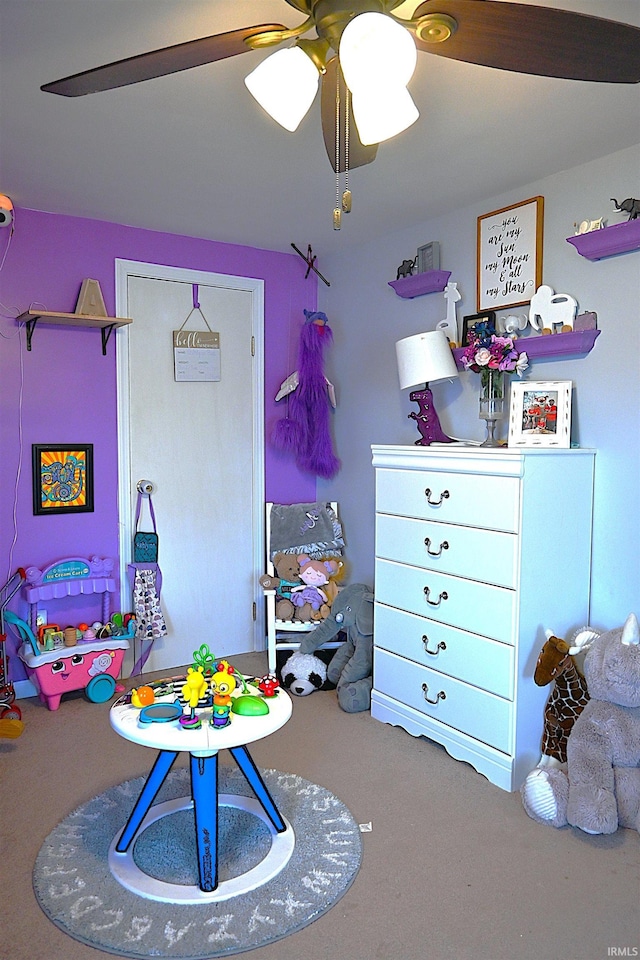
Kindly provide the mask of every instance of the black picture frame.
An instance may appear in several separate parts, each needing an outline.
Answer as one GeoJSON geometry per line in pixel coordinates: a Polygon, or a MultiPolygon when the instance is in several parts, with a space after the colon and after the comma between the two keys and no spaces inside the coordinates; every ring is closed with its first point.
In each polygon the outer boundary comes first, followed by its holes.
{"type": "Polygon", "coordinates": [[[55,515],[88,512],[94,512],[94,489],[93,444],[32,444],[32,480],[33,514],[37,516],[55,515]]]}
{"type": "Polygon", "coordinates": [[[477,324],[485,321],[488,325],[488,332],[495,335],[496,329],[496,311],[488,310],[477,314],[463,317],[461,344],[462,348],[469,345],[468,335],[470,330],[477,324]]]}

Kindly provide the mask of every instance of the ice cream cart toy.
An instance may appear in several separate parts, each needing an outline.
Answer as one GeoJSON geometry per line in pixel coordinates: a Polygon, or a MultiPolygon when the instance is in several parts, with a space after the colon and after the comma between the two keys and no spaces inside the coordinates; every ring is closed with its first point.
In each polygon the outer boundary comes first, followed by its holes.
{"type": "Polygon", "coordinates": [[[110,620],[110,594],[115,592],[116,586],[112,577],[113,559],[94,557],[90,559],[71,557],[52,564],[43,570],[33,567],[27,568],[23,596],[30,606],[30,624],[23,622],[21,631],[24,641],[18,651],[29,678],[35,685],[41,700],[52,710],[58,709],[62,694],[84,688],[87,698],[95,703],[105,702],[114,694],[125,653],[134,634],[135,621],[116,614],[110,620]],[[66,597],[93,594],[101,596],[101,619],[92,626],[82,625],[60,629],[56,623],[37,627],[37,606],[66,597]]]}

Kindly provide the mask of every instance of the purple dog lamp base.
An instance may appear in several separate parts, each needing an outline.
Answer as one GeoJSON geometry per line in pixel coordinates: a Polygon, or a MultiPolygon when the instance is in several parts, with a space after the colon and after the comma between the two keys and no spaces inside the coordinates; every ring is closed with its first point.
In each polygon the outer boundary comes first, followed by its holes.
{"type": "Polygon", "coordinates": [[[434,442],[442,442],[447,443],[455,441],[444,433],[434,406],[432,392],[427,382],[424,389],[410,392],[410,400],[417,403],[419,408],[418,412],[409,413],[408,417],[416,421],[421,438],[415,441],[415,445],[429,445],[434,442]]]}

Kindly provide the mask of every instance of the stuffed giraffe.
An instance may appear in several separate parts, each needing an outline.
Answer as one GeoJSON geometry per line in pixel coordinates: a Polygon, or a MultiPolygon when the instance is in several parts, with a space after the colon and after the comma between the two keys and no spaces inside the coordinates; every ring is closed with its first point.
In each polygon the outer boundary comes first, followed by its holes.
{"type": "Polygon", "coordinates": [[[576,664],[573,656],[586,652],[599,633],[586,627],[576,632],[569,642],[554,636],[550,630],[546,631],[547,640],[539,655],[534,674],[534,682],[540,687],[555,681],[544,711],[544,723],[541,750],[542,754],[539,766],[567,764],[567,740],[573,726],[589,699],[586,681],[576,664]]]}

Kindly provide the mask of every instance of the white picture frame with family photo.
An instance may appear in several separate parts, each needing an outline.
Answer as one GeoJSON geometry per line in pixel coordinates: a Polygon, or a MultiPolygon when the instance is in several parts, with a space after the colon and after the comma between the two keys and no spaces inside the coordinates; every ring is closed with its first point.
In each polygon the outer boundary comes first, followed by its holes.
{"type": "Polygon", "coordinates": [[[570,448],[572,381],[525,381],[511,383],[508,446],[528,448],[540,447],[549,448],[570,448]]]}

